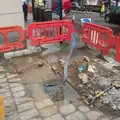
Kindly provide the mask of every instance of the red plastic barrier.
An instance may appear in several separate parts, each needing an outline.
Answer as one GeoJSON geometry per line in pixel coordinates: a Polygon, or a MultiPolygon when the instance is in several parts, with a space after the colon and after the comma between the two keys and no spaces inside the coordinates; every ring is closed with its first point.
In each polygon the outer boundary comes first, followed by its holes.
{"type": "Polygon", "coordinates": [[[84,25],[82,27],[82,39],[86,44],[91,46],[94,47],[103,54],[106,55],[108,55],[110,48],[112,48],[114,40],[114,38],[112,30],[106,27],[94,24],[88,23],[84,23],[84,25]]]}
{"type": "Polygon", "coordinates": [[[40,45],[39,44],[39,43],[42,44],[48,44],[58,42],[67,40],[71,40],[71,34],[73,31],[72,27],[73,27],[71,22],[68,20],[58,20],[56,21],[49,21],[45,22],[33,23],[28,26],[28,35],[31,41],[31,45],[34,46],[40,45]]]}
{"type": "Polygon", "coordinates": [[[24,33],[24,29],[23,31],[22,27],[18,26],[12,26],[8,27],[1,27],[0,30],[0,34],[3,35],[4,39],[4,44],[2,45],[0,45],[0,52],[6,52],[16,49],[14,48],[19,49],[20,49],[24,47],[25,46],[21,43],[25,40],[24,33]],[[20,39],[16,42],[9,43],[11,42],[9,42],[7,37],[8,33],[10,33],[11,32],[18,32],[20,35],[20,39]]]}
{"type": "Polygon", "coordinates": [[[117,62],[120,62],[120,33],[116,40],[115,49],[116,50],[115,59],[117,62]]]}

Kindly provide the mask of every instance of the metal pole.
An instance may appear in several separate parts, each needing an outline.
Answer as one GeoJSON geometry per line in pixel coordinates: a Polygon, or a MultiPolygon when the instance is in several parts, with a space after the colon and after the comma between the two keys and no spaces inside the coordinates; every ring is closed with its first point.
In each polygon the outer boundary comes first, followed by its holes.
{"type": "MultiPolygon", "coordinates": [[[[62,0],[60,0],[60,13],[59,20],[62,20],[62,0]]],[[[60,26],[60,34],[62,34],[62,28],[60,26]]],[[[63,42],[60,42],[61,45],[63,42]]]]}
{"type": "Polygon", "coordinates": [[[118,5],[119,0],[116,0],[116,8],[118,5]]]}
{"type": "Polygon", "coordinates": [[[34,4],[35,0],[32,0],[32,9],[33,17],[33,21],[35,21],[35,13],[34,4]]]}
{"type": "Polygon", "coordinates": [[[62,0],[60,0],[60,14],[59,19],[62,20],[62,0]]]}

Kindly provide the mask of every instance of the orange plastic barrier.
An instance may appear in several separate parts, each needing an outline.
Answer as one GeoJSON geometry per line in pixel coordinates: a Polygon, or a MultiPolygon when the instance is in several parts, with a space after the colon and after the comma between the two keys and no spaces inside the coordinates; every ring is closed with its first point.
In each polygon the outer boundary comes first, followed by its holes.
{"type": "Polygon", "coordinates": [[[110,48],[112,48],[114,40],[114,38],[112,30],[106,27],[94,24],[88,23],[84,23],[82,27],[82,40],[87,44],[95,48],[103,54],[106,55],[110,54],[109,53],[110,48]]]}
{"type": "Polygon", "coordinates": [[[24,33],[24,29],[23,31],[22,27],[18,26],[11,26],[9,27],[1,27],[0,29],[0,33],[4,38],[4,44],[2,45],[0,45],[0,52],[6,52],[16,49],[20,49],[24,47],[25,46],[21,43],[25,40],[24,33]],[[18,32],[20,35],[20,39],[16,42],[9,43],[11,42],[9,42],[7,37],[8,33],[10,33],[11,32],[18,32]]]}
{"type": "Polygon", "coordinates": [[[119,36],[116,38],[115,49],[116,50],[115,59],[117,62],[120,62],[120,33],[119,36]]]}
{"type": "Polygon", "coordinates": [[[0,96],[0,120],[5,120],[5,115],[4,104],[2,96],[0,96]]]}
{"type": "Polygon", "coordinates": [[[71,40],[71,34],[73,31],[72,27],[73,27],[71,22],[68,20],[58,20],[56,21],[49,21],[45,22],[33,23],[28,26],[28,35],[31,41],[31,45],[34,46],[40,45],[39,44],[39,43],[42,44],[48,44],[58,42],[67,40],[71,40]]]}

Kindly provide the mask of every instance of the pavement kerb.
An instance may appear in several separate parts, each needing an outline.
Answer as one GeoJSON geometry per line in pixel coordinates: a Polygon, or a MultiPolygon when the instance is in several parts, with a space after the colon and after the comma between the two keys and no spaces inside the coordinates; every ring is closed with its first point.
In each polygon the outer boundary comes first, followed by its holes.
{"type": "Polygon", "coordinates": [[[4,53],[4,58],[6,59],[10,59],[11,58],[24,56],[34,54],[40,52],[41,52],[41,48],[39,47],[37,47],[33,49],[27,49],[16,51],[4,53]]]}
{"type": "Polygon", "coordinates": [[[29,39],[25,40],[27,41],[27,48],[25,49],[20,50],[16,51],[15,51],[4,53],[4,58],[6,59],[10,59],[11,58],[24,56],[34,54],[40,52],[41,52],[41,47],[39,47],[31,46],[30,41],[29,39]]]}

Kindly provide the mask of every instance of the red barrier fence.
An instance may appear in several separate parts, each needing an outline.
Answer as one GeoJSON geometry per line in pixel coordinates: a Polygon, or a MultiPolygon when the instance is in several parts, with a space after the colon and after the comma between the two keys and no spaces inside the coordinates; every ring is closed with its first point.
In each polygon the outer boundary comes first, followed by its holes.
{"type": "Polygon", "coordinates": [[[72,27],[73,27],[71,22],[68,20],[58,20],[56,21],[50,21],[37,23],[33,23],[28,26],[28,35],[31,41],[31,45],[34,46],[40,45],[39,44],[39,43],[42,44],[48,44],[58,42],[67,40],[71,40],[71,35],[73,31],[72,27]]]}
{"type": "MultiPolygon", "coordinates": [[[[71,35],[73,31],[73,26],[70,20],[58,20],[56,21],[51,21],[43,22],[33,23],[29,25],[27,30],[23,30],[21,26],[2,27],[0,27],[0,34],[3,36],[4,40],[4,44],[2,45],[0,45],[0,52],[6,52],[11,51],[15,49],[20,49],[24,48],[23,42],[27,36],[31,40],[31,44],[32,46],[36,46],[40,44],[47,44],[54,43],[62,41],[71,40],[71,35]],[[16,42],[9,42],[8,39],[8,34],[12,32],[12,33],[15,32],[19,33],[20,37],[18,41],[16,42]]],[[[115,40],[115,38],[113,35],[113,34],[112,30],[106,27],[89,23],[84,23],[82,27],[82,39],[86,44],[96,48],[96,50],[100,51],[101,53],[105,55],[109,55],[109,50],[115,45],[116,54],[115,55],[115,60],[119,62],[120,62],[120,34],[115,40]]]]}
{"type": "Polygon", "coordinates": [[[116,50],[115,59],[116,61],[120,62],[120,33],[119,35],[116,39],[115,50],[116,50]]]}
{"type": "Polygon", "coordinates": [[[91,46],[94,47],[103,54],[106,55],[108,55],[110,48],[112,48],[114,40],[114,38],[112,30],[106,27],[94,24],[88,23],[84,23],[84,25],[82,27],[82,39],[86,44],[91,46]]]}
{"type": "Polygon", "coordinates": [[[18,26],[13,26],[9,27],[1,27],[0,29],[0,33],[4,38],[4,44],[0,46],[0,52],[6,52],[16,49],[20,49],[24,47],[25,46],[21,43],[25,40],[24,33],[24,29],[23,31],[22,27],[18,26]],[[20,35],[20,39],[16,42],[9,43],[11,42],[9,42],[7,37],[8,33],[10,33],[11,32],[18,32],[20,35]]]}

